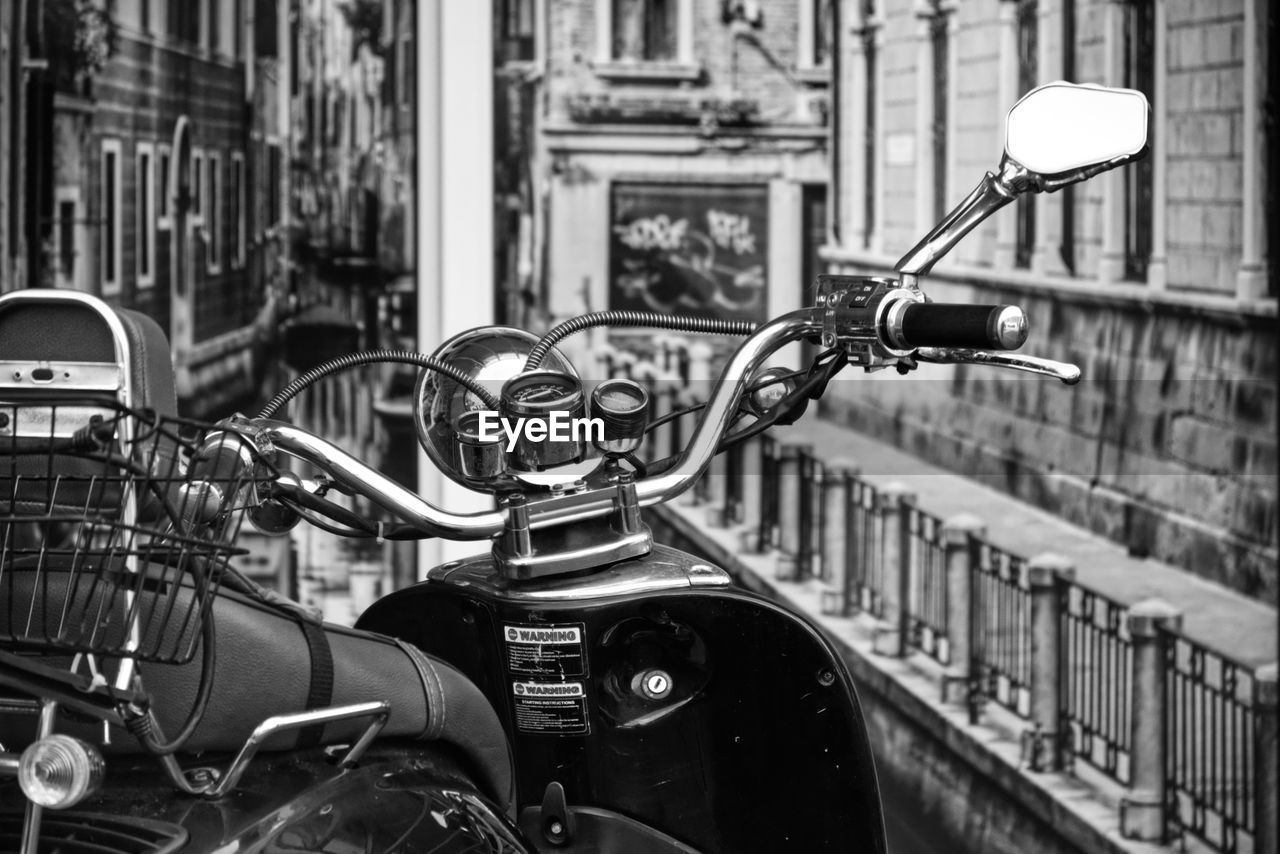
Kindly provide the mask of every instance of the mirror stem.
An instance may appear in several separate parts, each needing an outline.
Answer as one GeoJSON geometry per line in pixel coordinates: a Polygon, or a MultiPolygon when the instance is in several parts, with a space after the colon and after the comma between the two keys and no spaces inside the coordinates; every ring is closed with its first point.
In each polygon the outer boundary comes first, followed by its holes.
{"type": "Polygon", "coordinates": [[[917,289],[917,277],[927,275],[935,264],[962,238],[997,210],[1012,201],[1016,195],[1029,189],[1029,175],[1026,169],[1006,157],[1002,160],[998,173],[987,172],[978,186],[896,264],[895,268],[904,287],[917,289]]]}

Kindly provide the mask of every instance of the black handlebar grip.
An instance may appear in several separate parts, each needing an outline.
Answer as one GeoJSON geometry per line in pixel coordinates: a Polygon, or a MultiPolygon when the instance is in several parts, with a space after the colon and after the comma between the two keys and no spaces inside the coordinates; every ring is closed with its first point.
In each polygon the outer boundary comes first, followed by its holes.
{"type": "Polygon", "coordinates": [[[887,311],[885,331],[891,345],[899,349],[914,349],[920,347],[946,347],[1015,350],[1025,342],[1028,334],[1028,322],[1025,314],[1018,306],[1006,305],[985,306],[965,304],[926,303],[904,301],[900,309],[887,311]]]}

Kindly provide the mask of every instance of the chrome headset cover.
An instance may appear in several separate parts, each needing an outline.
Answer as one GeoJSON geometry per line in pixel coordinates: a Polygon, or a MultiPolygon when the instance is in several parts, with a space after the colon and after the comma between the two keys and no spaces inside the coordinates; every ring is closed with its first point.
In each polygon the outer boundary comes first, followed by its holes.
{"type": "MultiPolygon", "coordinates": [[[[465,412],[486,409],[484,402],[456,382],[433,371],[423,370],[414,389],[413,407],[415,428],[419,442],[434,465],[453,481],[474,490],[491,493],[512,482],[507,477],[487,478],[470,477],[463,472],[459,463],[459,447],[454,425],[457,417],[465,412]]],[[[462,370],[497,397],[506,381],[523,372],[527,357],[539,338],[531,333],[511,327],[489,326],[464,332],[446,341],[435,351],[434,356],[462,370]]],[[[552,348],[540,367],[578,377],[577,372],[559,350],[552,348]]]]}

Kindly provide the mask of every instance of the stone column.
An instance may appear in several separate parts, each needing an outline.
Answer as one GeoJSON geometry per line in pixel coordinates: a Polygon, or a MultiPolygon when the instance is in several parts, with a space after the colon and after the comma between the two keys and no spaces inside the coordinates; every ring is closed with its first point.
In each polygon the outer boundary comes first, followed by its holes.
{"type": "Polygon", "coordinates": [[[595,7],[596,30],[595,61],[600,64],[606,64],[613,61],[613,5],[612,0],[596,0],[595,7]]]}
{"type": "Polygon", "coordinates": [[[933,124],[935,115],[934,92],[935,73],[932,39],[932,29],[935,12],[933,5],[929,0],[917,0],[914,6],[916,50],[916,96],[915,100],[916,150],[915,177],[915,233],[922,235],[928,233],[935,223],[934,180],[935,176],[933,151],[935,145],[933,124]]]}
{"type": "Polygon", "coordinates": [[[1167,286],[1167,188],[1169,96],[1168,98],[1167,0],[1155,0],[1154,7],[1155,44],[1154,49],[1154,77],[1153,132],[1148,136],[1153,142],[1152,159],[1152,236],[1151,255],[1148,262],[1147,283],[1152,290],[1164,290],[1167,286]]]}
{"type": "Polygon", "coordinates": [[[1165,834],[1165,737],[1166,665],[1165,632],[1181,629],[1182,613],[1173,606],[1161,600],[1148,599],[1129,608],[1127,623],[1132,645],[1131,714],[1131,788],[1121,803],[1121,834],[1126,837],[1159,842],[1165,834]]]}
{"type": "MultiPolygon", "coordinates": [[[[1125,255],[1125,179],[1122,169],[1113,169],[1094,179],[1102,183],[1102,242],[1096,278],[1102,282],[1114,282],[1124,279],[1125,255]]],[[[1125,0],[1109,0],[1104,7],[1105,54],[1104,77],[1108,86],[1123,86],[1125,58],[1124,33],[1125,0]]]]}
{"type": "Polygon", "coordinates": [[[947,603],[947,637],[949,649],[949,663],[943,677],[942,687],[943,701],[948,701],[950,686],[959,684],[967,688],[971,673],[970,627],[972,598],[970,538],[986,536],[986,528],[982,520],[971,514],[961,513],[944,520],[943,534],[947,603]]]}
{"type": "MultiPolygon", "coordinates": [[[[1065,193],[1035,195],[1035,234],[1030,267],[1034,273],[1062,275],[1068,270],[1061,257],[1062,231],[1062,217],[1065,193]]],[[[1076,0],[1037,0],[1037,85],[1063,78],[1063,52],[1074,50],[1074,46],[1063,44],[1062,3],[1076,0]]]]}
{"type": "Polygon", "coordinates": [[[703,341],[695,341],[688,346],[689,363],[689,383],[694,397],[701,401],[705,401],[710,395],[710,388],[713,377],[711,362],[713,355],[713,350],[711,346],[703,341]]]}
{"type": "Polygon", "coordinates": [[[797,558],[801,533],[799,529],[799,508],[801,491],[806,485],[802,482],[800,459],[801,454],[811,453],[813,446],[795,441],[783,441],[780,446],[778,495],[779,553],[776,566],[776,574],[779,579],[792,580],[798,577],[799,568],[797,558]]]}
{"type": "MultiPolygon", "coordinates": [[[[885,30],[883,18],[879,14],[865,21],[865,29],[875,52],[874,78],[867,81],[874,87],[875,97],[874,103],[870,105],[873,118],[873,127],[876,138],[874,144],[874,163],[868,165],[874,172],[872,220],[865,225],[867,237],[866,248],[873,253],[880,253],[882,246],[886,194],[884,177],[886,169],[884,122],[884,56],[885,30]]],[[[883,13],[878,4],[877,12],[883,13]]]]}
{"type": "Polygon", "coordinates": [[[1254,750],[1254,764],[1256,776],[1253,792],[1256,818],[1255,854],[1276,854],[1280,849],[1280,813],[1277,797],[1280,786],[1277,727],[1277,663],[1272,663],[1258,669],[1255,674],[1256,722],[1254,750]]]}
{"type": "Polygon", "coordinates": [[[843,615],[846,586],[846,576],[848,565],[846,520],[849,495],[849,478],[858,474],[858,469],[850,460],[838,459],[827,463],[823,484],[821,510],[824,520],[823,549],[823,579],[825,586],[822,597],[821,607],[824,614],[843,615]]]}
{"type": "Polygon", "coordinates": [[[881,557],[883,570],[881,595],[883,606],[881,621],[875,632],[872,650],[880,654],[901,657],[906,655],[907,649],[903,623],[910,600],[903,594],[910,588],[909,548],[906,539],[906,515],[903,511],[903,502],[914,502],[916,497],[904,484],[893,482],[878,490],[877,495],[882,548],[881,557]]]}
{"type": "MultiPolygon", "coordinates": [[[[1018,84],[1017,0],[1002,0],[999,4],[998,33],[998,109],[1002,115],[1007,114],[1019,97],[1018,84]]],[[[999,269],[1012,269],[1015,263],[1017,238],[1016,233],[1017,223],[1015,205],[1022,202],[1016,202],[995,214],[996,238],[993,266],[999,269]]],[[[1004,136],[998,135],[997,150],[1003,148],[1004,136]]],[[[1003,132],[1003,122],[998,129],[1003,132]]]]}
{"type": "MultiPolygon", "coordinates": [[[[1236,292],[1240,299],[1258,299],[1266,296],[1267,278],[1266,212],[1264,208],[1267,164],[1265,119],[1262,107],[1267,90],[1268,68],[1267,40],[1268,0],[1244,0],[1244,58],[1242,148],[1243,196],[1241,234],[1242,245],[1236,292]]],[[[1157,5],[1158,14],[1163,3],[1157,5]]]]}
{"type": "MultiPolygon", "coordinates": [[[[689,359],[688,376],[688,384],[678,406],[687,406],[692,404],[705,402],[709,396],[712,376],[711,362],[713,351],[710,345],[702,341],[694,341],[688,345],[687,351],[689,359]]],[[[695,505],[705,503],[708,499],[708,492],[710,469],[708,469],[693,487],[686,493],[688,504],[695,505]]],[[[693,419],[686,418],[685,423],[681,425],[681,447],[673,448],[673,453],[679,453],[687,446],[694,428],[693,419]]]]}
{"type": "Polygon", "coordinates": [[[695,25],[694,16],[694,0],[678,0],[677,9],[677,59],[681,64],[690,65],[696,62],[694,38],[695,25]]]}
{"type": "Polygon", "coordinates": [[[1031,598],[1031,635],[1030,718],[1033,728],[1029,759],[1030,768],[1034,771],[1061,770],[1062,764],[1058,743],[1061,730],[1059,686],[1060,682],[1060,602],[1057,580],[1073,581],[1076,569],[1067,558],[1056,554],[1044,553],[1029,559],[1026,569],[1031,598]]]}
{"type": "MultiPolygon", "coordinates": [[[[867,180],[867,165],[864,153],[865,136],[867,129],[867,112],[865,100],[868,82],[864,25],[860,2],[846,4],[852,15],[848,30],[849,54],[849,68],[839,86],[842,103],[846,108],[840,117],[842,139],[836,141],[840,148],[838,156],[842,156],[841,174],[845,176],[845,186],[839,194],[841,210],[834,212],[848,230],[843,233],[847,248],[860,249],[867,247],[869,238],[865,216],[865,191],[867,180]]],[[[843,41],[845,34],[837,34],[837,49],[843,41]]]]}

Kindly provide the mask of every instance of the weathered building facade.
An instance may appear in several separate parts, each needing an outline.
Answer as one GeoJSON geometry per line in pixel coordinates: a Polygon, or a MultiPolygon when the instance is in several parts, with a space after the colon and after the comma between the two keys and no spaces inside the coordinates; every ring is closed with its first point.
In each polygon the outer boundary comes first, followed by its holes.
{"type": "Polygon", "coordinates": [[[588,0],[543,4],[513,0],[496,5],[500,73],[509,83],[507,100],[500,99],[499,129],[534,125],[516,144],[528,150],[528,174],[507,167],[506,208],[498,214],[506,232],[498,267],[505,272],[502,305],[524,303],[542,308],[547,322],[590,309],[621,308],[757,320],[799,305],[824,237],[832,23],[830,2],[785,0],[745,3],[588,0]]]}
{"type": "Polygon", "coordinates": [[[250,105],[254,103],[254,14],[275,14],[269,6],[255,11],[247,0],[201,0],[181,3],[120,0],[102,10],[54,0],[41,5],[49,70],[49,148],[39,170],[48,176],[48,193],[37,193],[33,202],[41,209],[42,267],[27,284],[81,289],[154,316],[168,332],[173,347],[180,401],[190,413],[217,414],[254,391],[255,348],[267,331],[260,310],[269,302],[266,257],[274,247],[264,236],[273,225],[253,209],[251,188],[265,183],[265,163],[250,147],[250,105]]]}
{"type": "Polygon", "coordinates": [[[825,412],[950,467],[1001,485],[1006,490],[1128,545],[1132,552],[1174,562],[1237,589],[1272,599],[1276,592],[1276,293],[1268,272],[1266,207],[1277,143],[1264,126],[1270,5],[1256,0],[1204,4],[1181,0],[977,0],[963,3],[898,0],[845,0],[840,4],[838,97],[841,110],[833,170],[834,239],[826,255],[835,272],[884,272],[1000,159],[1005,111],[1032,86],[1059,79],[1140,88],[1152,102],[1151,150],[1145,161],[1056,194],[1027,198],[998,213],[941,262],[923,286],[936,301],[1022,304],[1033,321],[1027,353],[1079,363],[1086,379],[1071,389],[1029,377],[977,368],[922,368],[911,382],[876,383],[874,379],[838,382],[825,412]]]}

